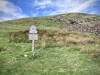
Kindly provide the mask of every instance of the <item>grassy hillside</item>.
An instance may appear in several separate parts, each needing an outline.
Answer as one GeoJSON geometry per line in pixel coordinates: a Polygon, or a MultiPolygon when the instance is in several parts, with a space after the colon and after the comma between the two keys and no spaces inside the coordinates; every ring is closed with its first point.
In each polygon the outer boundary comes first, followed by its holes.
{"type": "Polygon", "coordinates": [[[84,22],[82,22],[81,25],[85,25],[87,24],[92,27],[92,26],[99,25],[100,17],[100,16],[95,15],[91,15],[82,13],[71,13],[67,14],[62,14],[54,16],[44,17],[26,18],[9,21],[1,22],[0,25],[0,75],[100,75],[100,37],[94,35],[94,33],[90,33],[90,32],[83,34],[83,32],[79,33],[79,31],[71,32],[67,30],[67,27],[70,31],[69,27],[70,28],[69,26],[71,26],[75,27],[81,23],[79,22],[77,22],[81,20],[83,21],[84,19],[84,22]],[[31,41],[28,40],[28,36],[29,30],[31,25],[35,25],[37,27],[39,38],[36,42],[35,40],[35,54],[36,55],[32,56],[31,45],[32,45],[31,41]],[[85,21],[87,18],[88,18],[88,21],[85,21]],[[95,19],[95,21],[94,21],[90,19],[95,19]]]}

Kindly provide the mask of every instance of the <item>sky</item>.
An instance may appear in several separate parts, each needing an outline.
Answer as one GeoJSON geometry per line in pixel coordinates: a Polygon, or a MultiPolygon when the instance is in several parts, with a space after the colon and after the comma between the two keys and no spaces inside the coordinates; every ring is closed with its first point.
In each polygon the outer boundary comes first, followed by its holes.
{"type": "Polygon", "coordinates": [[[31,17],[47,16],[51,16],[61,14],[63,14],[75,12],[83,13],[94,14],[100,15],[100,0],[0,0],[0,22],[10,20],[22,18],[31,17]]]}

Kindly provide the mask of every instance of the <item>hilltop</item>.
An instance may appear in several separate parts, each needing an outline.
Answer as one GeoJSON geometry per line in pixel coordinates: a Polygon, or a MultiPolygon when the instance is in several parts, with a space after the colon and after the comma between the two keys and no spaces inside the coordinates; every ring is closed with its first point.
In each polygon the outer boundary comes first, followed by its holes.
{"type": "Polygon", "coordinates": [[[59,29],[65,29],[63,30],[78,32],[85,33],[89,32],[88,33],[96,34],[94,35],[100,36],[100,29],[99,31],[100,27],[100,15],[89,14],[83,13],[69,13],[67,14],[61,14],[54,16],[41,17],[27,18],[18,19],[9,21],[1,22],[0,25],[12,25],[21,26],[19,25],[23,26],[32,25],[37,25],[35,26],[39,29],[43,28],[41,29],[54,29],[52,30],[59,29]]]}
{"type": "Polygon", "coordinates": [[[98,36],[100,36],[100,29],[99,31],[100,27],[100,16],[96,15],[92,15],[84,13],[71,13],[67,14],[58,15],[53,19],[52,20],[52,21],[59,22],[65,22],[67,26],[65,26],[67,27],[63,29],[67,30],[66,29],[69,31],[79,32],[84,33],[92,33],[98,36]]]}

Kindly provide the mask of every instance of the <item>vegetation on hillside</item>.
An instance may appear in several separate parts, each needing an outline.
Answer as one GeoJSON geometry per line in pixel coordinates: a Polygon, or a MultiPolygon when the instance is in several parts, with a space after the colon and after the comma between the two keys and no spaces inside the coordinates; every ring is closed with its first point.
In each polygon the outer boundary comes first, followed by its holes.
{"type": "Polygon", "coordinates": [[[27,18],[19,19],[10,21],[0,22],[0,75],[100,75],[100,38],[99,36],[100,16],[96,15],[81,13],[70,13],[68,14],[62,14],[54,16],[43,17],[27,18]],[[35,42],[35,54],[36,55],[32,56],[31,46],[32,48],[32,41],[29,41],[28,38],[29,30],[31,25],[35,25],[37,28],[39,38],[35,42]],[[98,33],[97,36],[93,34],[96,34],[94,33],[85,31],[85,30],[89,30],[88,29],[92,30],[97,33],[98,33]],[[80,28],[80,30],[77,29],[80,28]],[[82,32],[80,31],[81,29],[82,31],[82,32]],[[83,31],[84,31],[86,32],[84,33],[83,31]],[[72,31],[74,32],[69,32],[72,31]],[[81,28],[80,26],[81,24],[81,28]]]}
{"type": "MultiPolygon", "coordinates": [[[[56,31],[58,30],[41,29],[43,30],[38,30],[38,32],[39,38],[37,42],[36,40],[35,46],[38,47],[42,48],[42,49],[46,47],[53,47],[60,46],[64,47],[69,46],[76,46],[77,49],[82,53],[90,54],[88,55],[92,58],[90,59],[96,60],[100,60],[100,49],[99,51],[100,47],[100,38],[98,37],[92,37],[92,36],[88,34],[72,33],[68,32],[64,30],[56,31]]],[[[24,42],[28,43],[32,41],[29,41],[28,36],[29,31],[28,30],[24,30],[24,31],[15,32],[11,32],[6,35],[7,36],[9,37],[9,42],[13,42],[18,43],[24,42]]]]}

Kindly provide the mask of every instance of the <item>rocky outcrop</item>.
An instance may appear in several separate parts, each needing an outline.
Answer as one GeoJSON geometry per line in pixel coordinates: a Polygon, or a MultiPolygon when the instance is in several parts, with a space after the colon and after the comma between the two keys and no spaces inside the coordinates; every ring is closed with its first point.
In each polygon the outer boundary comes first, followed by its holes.
{"type": "Polygon", "coordinates": [[[99,24],[97,25],[96,25],[92,27],[91,26],[91,31],[90,32],[98,36],[100,36],[100,24],[99,24]]]}
{"type": "Polygon", "coordinates": [[[84,14],[80,13],[73,13],[75,14],[69,13],[70,14],[65,14],[57,15],[51,19],[51,21],[56,22],[60,23],[58,22],[64,22],[66,24],[66,28],[62,28],[65,29],[67,28],[68,31],[72,31],[84,33],[92,33],[98,36],[100,36],[100,16],[93,15],[89,15],[85,13],[84,14]]]}
{"type": "Polygon", "coordinates": [[[67,27],[68,32],[69,31],[72,31],[84,33],[92,33],[98,36],[100,36],[100,24],[92,26],[92,27],[88,25],[79,24],[77,25],[67,27]]]}

